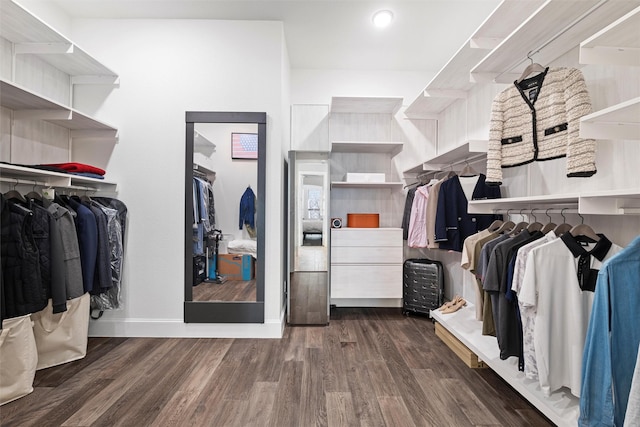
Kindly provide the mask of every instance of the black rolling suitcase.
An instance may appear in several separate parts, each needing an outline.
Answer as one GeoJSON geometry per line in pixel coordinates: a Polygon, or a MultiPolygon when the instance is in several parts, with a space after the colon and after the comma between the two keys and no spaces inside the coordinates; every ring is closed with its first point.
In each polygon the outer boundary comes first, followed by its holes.
{"type": "Polygon", "coordinates": [[[403,265],[403,314],[407,315],[411,313],[425,314],[429,316],[429,311],[437,309],[442,305],[444,296],[444,274],[441,262],[427,259],[407,259],[403,265]]]}

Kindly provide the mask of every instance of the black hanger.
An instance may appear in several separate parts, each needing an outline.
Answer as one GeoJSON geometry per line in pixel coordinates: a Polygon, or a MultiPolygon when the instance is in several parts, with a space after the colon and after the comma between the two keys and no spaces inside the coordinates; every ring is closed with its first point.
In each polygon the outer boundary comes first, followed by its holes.
{"type": "Polygon", "coordinates": [[[8,199],[13,199],[25,204],[28,202],[27,201],[21,193],[16,190],[17,185],[20,183],[17,179],[12,190],[7,191],[9,192],[3,193],[7,200],[8,199]]]}

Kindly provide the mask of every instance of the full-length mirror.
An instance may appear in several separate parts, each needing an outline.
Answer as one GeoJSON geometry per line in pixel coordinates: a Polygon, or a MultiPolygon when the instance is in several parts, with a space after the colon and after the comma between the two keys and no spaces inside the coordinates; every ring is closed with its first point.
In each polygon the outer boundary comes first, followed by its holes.
{"type": "Polygon", "coordinates": [[[328,324],[329,304],[329,237],[329,160],[327,152],[301,152],[291,151],[289,155],[290,233],[290,262],[291,270],[289,288],[288,321],[293,324],[328,324]]]}
{"type": "Polygon", "coordinates": [[[185,210],[185,322],[214,323],[262,323],[264,319],[264,225],[266,113],[220,112],[186,112],[185,210]]]}

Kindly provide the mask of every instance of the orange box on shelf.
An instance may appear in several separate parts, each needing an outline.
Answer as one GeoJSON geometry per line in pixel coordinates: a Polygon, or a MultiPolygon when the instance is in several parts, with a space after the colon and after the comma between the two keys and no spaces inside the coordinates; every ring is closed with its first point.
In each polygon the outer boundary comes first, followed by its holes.
{"type": "Polygon", "coordinates": [[[375,213],[347,213],[347,227],[360,228],[379,228],[379,214],[375,213]]]}

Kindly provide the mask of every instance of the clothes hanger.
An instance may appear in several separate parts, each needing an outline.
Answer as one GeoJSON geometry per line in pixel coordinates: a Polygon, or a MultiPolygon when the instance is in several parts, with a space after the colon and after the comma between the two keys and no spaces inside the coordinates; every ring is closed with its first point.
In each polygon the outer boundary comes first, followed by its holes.
{"type": "Polygon", "coordinates": [[[41,201],[44,199],[40,193],[36,192],[36,183],[34,182],[32,190],[28,193],[27,193],[25,197],[28,199],[33,199],[41,201]]]}
{"type": "Polygon", "coordinates": [[[531,57],[531,51],[527,55],[527,57],[531,63],[524,69],[521,75],[516,81],[516,83],[520,83],[527,77],[532,74],[536,73],[540,73],[544,72],[547,68],[540,64],[534,63],[531,57]]]}
{"type": "Polygon", "coordinates": [[[470,166],[467,160],[465,160],[465,164],[466,164],[465,168],[458,174],[461,177],[472,177],[477,176],[480,174],[470,166]]]}
{"type": "Polygon", "coordinates": [[[563,223],[555,227],[554,232],[557,236],[560,236],[566,232],[567,232],[572,229],[572,225],[566,223],[566,219],[564,215],[564,210],[565,212],[566,208],[563,208],[561,211],[560,215],[561,215],[563,219],[563,223]]]}
{"type": "Polygon", "coordinates": [[[535,217],[534,210],[536,209],[532,209],[530,213],[534,220],[534,222],[529,224],[526,229],[531,233],[536,232],[534,231],[539,231],[543,228],[543,224],[539,222],[537,222],[537,218],[535,217]]]}
{"type": "Polygon", "coordinates": [[[552,219],[548,213],[548,212],[550,209],[550,208],[545,211],[545,215],[549,218],[549,222],[545,225],[543,227],[540,231],[545,234],[552,230],[557,226],[556,224],[552,222],[552,219]]]}
{"type": "Polygon", "coordinates": [[[21,193],[16,190],[17,185],[20,183],[16,178],[16,181],[13,187],[13,189],[8,191],[9,192],[4,193],[4,196],[8,199],[12,199],[17,200],[22,203],[27,203],[27,201],[21,193]]]}
{"type": "Polygon", "coordinates": [[[528,226],[529,224],[528,222],[524,221],[524,217],[523,213],[522,213],[524,209],[521,209],[519,214],[522,216],[523,221],[517,223],[513,229],[509,231],[510,236],[514,236],[518,234],[528,226]]]}
{"type": "Polygon", "coordinates": [[[592,240],[596,242],[600,240],[600,238],[590,226],[586,224],[584,224],[584,220],[583,216],[578,213],[581,219],[581,224],[574,226],[569,232],[572,236],[577,237],[585,237],[592,240]]]}
{"type": "Polygon", "coordinates": [[[491,232],[495,232],[497,230],[502,226],[504,222],[501,220],[495,220],[489,225],[490,226],[486,229],[491,232]]]}
{"type": "MultiPolygon", "coordinates": [[[[492,232],[499,234],[503,234],[501,233],[507,232],[515,227],[515,223],[513,221],[507,220],[506,220],[495,230],[492,232]]],[[[507,210],[507,218],[508,218],[510,210],[507,210]]],[[[494,223],[498,221],[497,219],[494,223]]]]}

